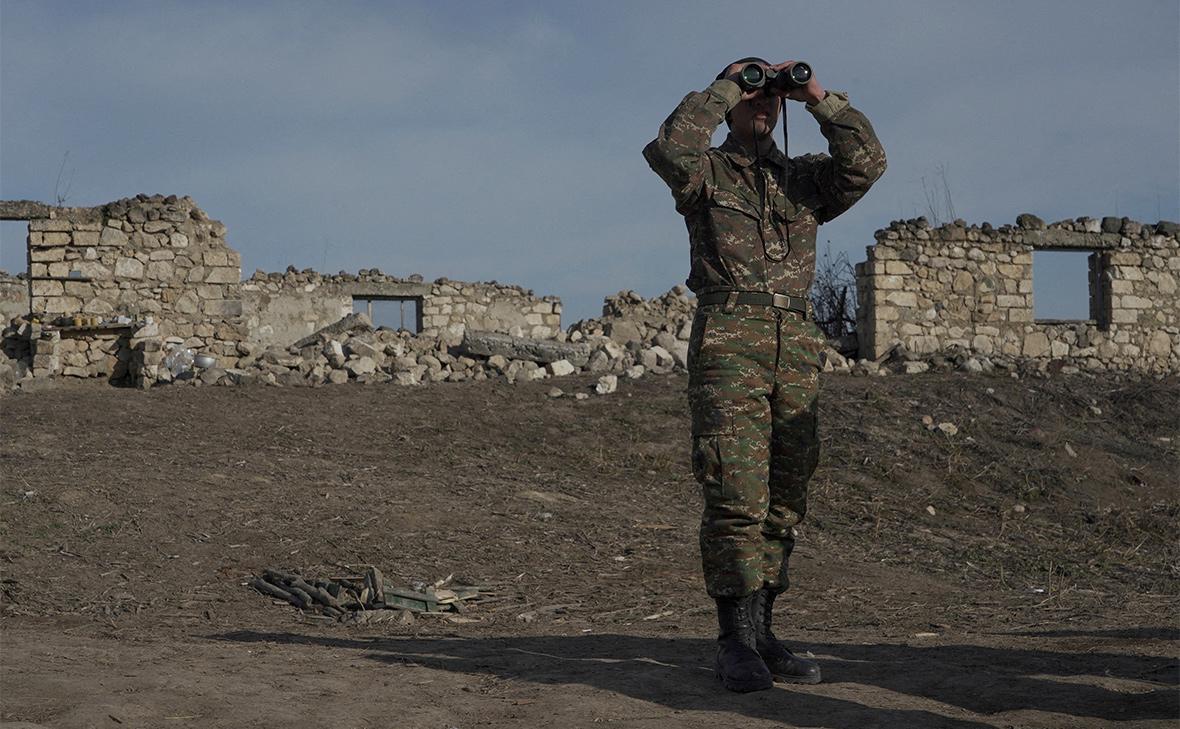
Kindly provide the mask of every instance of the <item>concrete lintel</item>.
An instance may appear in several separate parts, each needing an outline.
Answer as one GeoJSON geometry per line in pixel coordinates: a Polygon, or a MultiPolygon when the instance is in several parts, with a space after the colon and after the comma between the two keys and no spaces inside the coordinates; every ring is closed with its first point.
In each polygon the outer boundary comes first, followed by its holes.
{"type": "Polygon", "coordinates": [[[1040,250],[1096,250],[1115,249],[1119,248],[1121,238],[1120,234],[1079,232],[1056,229],[1042,230],[1024,230],[1024,243],[1040,250]]]}
{"type": "Polygon", "coordinates": [[[359,281],[346,283],[342,288],[345,294],[357,297],[407,297],[411,298],[420,297],[426,297],[430,295],[432,288],[431,284],[408,282],[369,282],[359,281]]]}
{"type": "Polygon", "coordinates": [[[85,207],[59,207],[36,201],[28,200],[0,200],[0,220],[24,221],[57,218],[66,219],[76,222],[100,222],[103,218],[102,208],[85,207]]]}

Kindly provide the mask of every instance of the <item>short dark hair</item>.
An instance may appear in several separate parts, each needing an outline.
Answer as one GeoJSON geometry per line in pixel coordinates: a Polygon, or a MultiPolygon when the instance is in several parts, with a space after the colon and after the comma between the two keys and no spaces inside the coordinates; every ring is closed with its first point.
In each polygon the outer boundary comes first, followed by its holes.
{"type": "MultiPolygon", "coordinates": [[[[714,80],[721,80],[725,75],[726,70],[732,65],[736,64],[759,63],[765,66],[771,66],[770,62],[762,58],[750,56],[739,59],[726,65],[716,76],[714,80]]],[[[725,119],[727,126],[731,126],[730,114],[726,113],[725,119]]]]}
{"type": "Polygon", "coordinates": [[[742,58],[728,64],[717,74],[715,81],[724,78],[726,70],[732,65],[736,64],[759,63],[769,67],[772,64],[764,59],[759,57],[751,57],[742,58]]]}

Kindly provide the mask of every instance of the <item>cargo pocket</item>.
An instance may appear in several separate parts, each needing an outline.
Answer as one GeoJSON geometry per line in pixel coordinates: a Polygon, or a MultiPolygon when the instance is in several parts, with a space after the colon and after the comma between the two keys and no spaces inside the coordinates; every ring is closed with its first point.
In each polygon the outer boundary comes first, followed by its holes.
{"type": "Polygon", "coordinates": [[[693,407],[692,418],[692,436],[697,437],[705,437],[723,435],[732,435],[734,430],[734,420],[732,415],[713,403],[704,403],[693,407]]]}
{"type": "Polygon", "coordinates": [[[722,475],[719,436],[713,436],[701,436],[693,438],[692,461],[692,470],[694,478],[702,485],[722,483],[722,475]]]}

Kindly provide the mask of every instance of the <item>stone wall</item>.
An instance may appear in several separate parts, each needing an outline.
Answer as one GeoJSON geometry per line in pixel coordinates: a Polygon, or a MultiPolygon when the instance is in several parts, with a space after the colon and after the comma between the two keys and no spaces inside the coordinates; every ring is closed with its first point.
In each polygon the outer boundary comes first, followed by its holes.
{"type": "Polygon", "coordinates": [[[619,344],[636,351],[655,344],[686,358],[688,341],[696,305],[695,297],[684,286],[679,285],[659,296],[647,300],[634,291],[622,291],[604,298],[603,313],[600,318],[582,320],[571,325],[568,334],[570,341],[578,341],[604,335],[619,344]]]}
{"type": "Polygon", "coordinates": [[[237,344],[242,340],[239,254],[225,244],[225,225],[209,218],[188,197],[142,195],[93,208],[62,208],[24,201],[0,202],[0,219],[29,221],[28,239],[31,322],[19,333],[34,343],[33,375],[109,376],[114,380],[151,373],[161,355],[161,344],[170,343],[221,357],[237,357],[237,344]]]}
{"type": "Polygon", "coordinates": [[[1165,221],[1150,226],[1123,218],[1082,218],[1048,225],[1028,214],[1019,216],[1016,226],[967,225],[962,221],[932,229],[923,218],[896,222],[875,234],[877,244],[867,249],[868,260],[856,266],[858,297],[858,329],[861,357],[877,360],[899,344],[918,356],[957,348],[980,354],[1032,359],[1090,370],[1135,370],[1155,373],[1180,371],[1180,299],[1177,295],[1177,279],[1180,275],[1180,226],[1165,221]],[[1033,314],[1033,252],[1039,250],[1090,251],[1090,318],[1076,321],[1040,321],[1033,314]]]}
{"type": "Polygon", "coordinates": [[[25,278],[11,275],[4,271],[0,271],[0,324],[5,323],[14,317],[29,314],[29,281],[25,278]]]}
{"type": "Polygon", "coordinates": [[[555,297],[536,297],[531,290],[495,282],[467,283],[441,278],[431,283],[424,282],[420,276],[400,278],[384,274],[377,269],[365,269],[356,274],[327,275],[308,270],[300,271],[290,268],[284,273],[257,272],[241,286],[245,304],[245,320],[250,341],[265,346],[287,346],[352,312],[354,299],[408,299],[407,313],[417,310],[417,322],[407,321],[406,328],[428,337],[443,336],[458,340],[467,330],[492,331],[540,339],[557,337],[561,332],[561,301],[555,297]]]}

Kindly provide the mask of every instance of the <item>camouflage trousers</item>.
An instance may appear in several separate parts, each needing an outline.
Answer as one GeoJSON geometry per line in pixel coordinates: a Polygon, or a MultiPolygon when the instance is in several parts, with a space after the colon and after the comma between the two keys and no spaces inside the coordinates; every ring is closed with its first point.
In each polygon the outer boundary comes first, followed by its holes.
{"type": "Polygon", "coordinates": [[[704,504],[700,533],[700,547],[707,592],[714,597],[746,596],[765,586],[779,591],[787,589],[787,562],[794,543],[792,527],[803,519],[807,506],[807,486],[818,462],[817,409],[819,355],[824,341],[815,325],[794,313],[761,306],[715,304],[697,308],[689,348],[689,401],[692,417],[692,469],[702,487],[704,504]]]}

